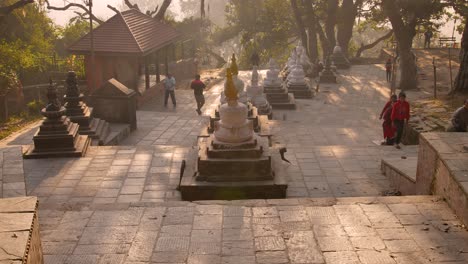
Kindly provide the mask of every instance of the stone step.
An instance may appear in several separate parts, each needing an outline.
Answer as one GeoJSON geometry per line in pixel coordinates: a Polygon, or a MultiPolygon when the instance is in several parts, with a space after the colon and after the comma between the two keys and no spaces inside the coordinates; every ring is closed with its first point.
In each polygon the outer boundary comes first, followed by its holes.
{"type": "Polygon", "coordinates": [[[128,137],[128,136],[131,132],[130,124],[118,123],[110,123],[110,132],[106,138],[105,139],[103,143],[104,146],[115,146],[120,144],[124,139],[128,137]]]}
{"type": "Polygon", "coordinates": [[[287,97],[284,99],[278,99],[280,100],[272,99],[268,99],[270,104],[274,110],[275,109],[292,110],[296,109],[295,99],[294,94],[290,93],[289,93],[287,97]]]}
{"type": "Polygon", "coordinates": [[[381,170],[383,174],[387,177],[390,182],[392,187],[399,191],[402,195],[414,195],[416,191],[415,188],[416,179],[417,161],[417,157],[407,157],[403,158],[383,158],[381,162],[381,170]]]}
{"type": "Polygon", "coordinates": [[[105,140],[110,133],[110,127],[109,123],[104,120],[97,118],[93,118],[93,120],[91,124],[91,129],[94,133],[89,136],[92,138],[92,145],[103,145],[105,140]]]}

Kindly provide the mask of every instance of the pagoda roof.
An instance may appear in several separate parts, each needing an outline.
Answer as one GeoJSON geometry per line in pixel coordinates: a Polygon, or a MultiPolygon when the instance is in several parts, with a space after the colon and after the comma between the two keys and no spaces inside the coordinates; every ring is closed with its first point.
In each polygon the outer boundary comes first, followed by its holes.
{"type": "MultiPolygon", "coordinates": [[[[131,9],[126,11],[118,13],[109,19],[93,31],[94,47],[95,54],[120,55],[146,55],[163,47],[175,41],[181,34],[172,26],[161,22],[135,9],[131,9]]],[[[89,33],[71,45],[68,49],[71,53],[80,54],[90,54],[90,33],[89,33]]]]}

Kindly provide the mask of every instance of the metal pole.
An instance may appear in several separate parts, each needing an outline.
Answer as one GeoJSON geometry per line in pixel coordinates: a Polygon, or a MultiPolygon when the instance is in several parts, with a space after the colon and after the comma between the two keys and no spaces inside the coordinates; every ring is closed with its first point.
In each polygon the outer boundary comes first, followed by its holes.
{"type": "Polygon", "coordinates": [[[434,99],[438,98],[437,97],[437,79],[436,70],[435,57],[433,57],[433,63],[432,61],[434,73],[434,99]]]}
{"type": "Polygon", "coordinates": [[[88,0],[90,17],[89,19],[90,23],[90,52],[91,56],[90,67],[90,72],[91,70],[90,77],[91,87],[88,87],[88,91],[93,91],[95,87],[95,75],[94,77],[95,71],[95,61],[94,42],[93,22],[93,14],[92,12],[93,0],[88,0]]]}
{"type": "Polygon", "coordinates": [[[451,54],[451,49],[449,46],[448,50],[449,62],[449,66],[450,82],[450,90],[452,93],[453,89],[453,78],[452,71],[451,54]]]}

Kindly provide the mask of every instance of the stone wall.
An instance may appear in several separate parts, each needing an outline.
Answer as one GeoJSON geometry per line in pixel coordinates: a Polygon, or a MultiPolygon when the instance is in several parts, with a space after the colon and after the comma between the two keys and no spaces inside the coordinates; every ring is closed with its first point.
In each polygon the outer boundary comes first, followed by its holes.
{"type": "Polygon", "coordinates": [[[464,224],[468,226],[468,153],[463,147],[468,144],[468,133],[438,133],[433,132],[420,134],[420,143],[417,173],[416,194],[430,194],[442,196],[464,224]]]}

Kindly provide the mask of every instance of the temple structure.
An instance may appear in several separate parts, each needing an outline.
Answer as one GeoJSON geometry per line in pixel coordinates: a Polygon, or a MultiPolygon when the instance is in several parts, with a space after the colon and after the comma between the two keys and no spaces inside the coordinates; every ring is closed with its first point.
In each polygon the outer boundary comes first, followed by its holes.
{"type": "Polygon", "coordinates": [[[238,101],[238,94],[235,86],[231,69],[227,69],[225,92],[227,102],[219,107],[220,120],[215,122],[214,133],[206,137],[200,137],[198,141],[198,151],[189,156],[188,169],[182,176],[180,188],[183,200],[229,199],[284,198],[286,194],[287,184],[280,168],[275,172],[279,164],[277,157],[270,153],[268,138],[260,136],[254,132],[253,121],[248,119],[248,107],[238,101]]]}
{"type": "Polygon", "coordinates": [[[271,120],[272,114],[272,108],[269,103],[264,93],[263,92],[263,87],[259,85],[259,74],[257,68],[257,66],[254,66],[253,68],[251,80],[251,84],[247,87],[247,95],[251,104],[257,108],[258,110],[258,114],[263,115],[267,115],[271,120]]]}
{"type": "Polygon", "coordinates": [[[275,109],[296,109],[294,94],[288,92],[287,88],[284,87],[282,81],[278,76],[279,74],[279,70],[274,60],[270,58],[269,64],[269,68],[266,74],[266,78],[264,80],[263,84],[264,88],[264,92],[271,106],[275,109]]]}

